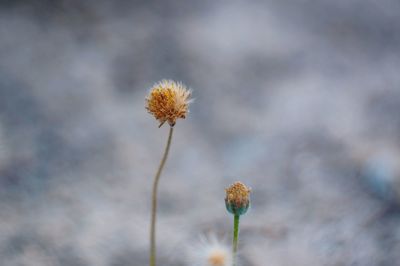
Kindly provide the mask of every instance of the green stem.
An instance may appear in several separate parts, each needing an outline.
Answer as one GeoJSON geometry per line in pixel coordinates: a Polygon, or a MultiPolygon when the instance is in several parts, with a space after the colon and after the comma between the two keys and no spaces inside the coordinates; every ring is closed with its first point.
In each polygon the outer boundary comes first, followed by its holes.
{"type": "Polygon", "coordinates": [[[240,215],[234,215],[234,221],[233,238],[233,265],[235,265],[236,259],[237,250],[238,244],[239,224],[240,215]]]}
{"type": "Polygon", "coordinates": [[[164,166],[167,159],[171,143],[173,132],[173,127],[170,127],[169,134],[166,147],[165,146],[164,154],[161,161],[154,179],[153,187],[152,192],[152,203],[151,218],[150,241],[150,252],[149,265],[151,266],[155,266],[156,264],[156,224],[157,202],[157,193],[159,180],[164,166]]]}

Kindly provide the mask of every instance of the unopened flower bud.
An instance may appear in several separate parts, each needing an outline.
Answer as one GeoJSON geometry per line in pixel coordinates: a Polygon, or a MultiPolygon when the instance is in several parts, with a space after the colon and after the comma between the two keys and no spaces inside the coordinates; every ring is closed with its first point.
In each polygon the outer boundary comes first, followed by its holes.
{"type": "Polygon", "coordinates": [[[236,182],[230,186],[226,189],[225,188],[226,194],[225,201],[226,207],[228,211],[229,212],[235,215],[239,215],[239,216],[246,213],[249,207],[250,203],[250,197],[249,197],[251,189],[245,186],[242,182],[236,182]]]}

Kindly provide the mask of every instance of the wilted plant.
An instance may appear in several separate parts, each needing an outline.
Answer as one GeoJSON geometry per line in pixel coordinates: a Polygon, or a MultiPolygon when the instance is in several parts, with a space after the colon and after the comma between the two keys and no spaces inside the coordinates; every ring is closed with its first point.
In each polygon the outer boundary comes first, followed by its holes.
{"type": "Polygon", "coordinates": [[[190,102],[191,92],[181,83],[170,80],[163,80],[157,83],[152,87],[149,95],[146,99],[146,108],[150,114],[152,114],[160,123],[159,128],[167,121],[170,126],[169,133],[163,156],[155,176],[153,184],[152,193],[151,227],[150,230],[150,251],[149,266],[156,266],[156,227],[157,199],[158,182],[167,159],[172,139],[174,126],[177,119],[182,118],[182,119],[186,118],[188,111],[188,106],[190,102]]]}
{"type": "Polygon", "coordinates": [[[234,215],[233,239],[233,245],[232,249],[233,255],[233,265],[235,265],[237,250],[238,246],[239,224],[240,216],[246,213],[250,205],[250,193],[251,189],[247,187],[241,182],[236,182],[230,186],[225,190],[226,194],[225,201],[226,207],[229,212],[234,215]]]}

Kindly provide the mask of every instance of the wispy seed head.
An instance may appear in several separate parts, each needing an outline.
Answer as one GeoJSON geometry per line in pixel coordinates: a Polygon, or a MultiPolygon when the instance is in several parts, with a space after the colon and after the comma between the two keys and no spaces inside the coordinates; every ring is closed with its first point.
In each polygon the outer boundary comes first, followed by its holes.
{"type": "Polygon", "coordinates": [[[226,266],[229,264],[227,264],[230,259],[230,258],[227,257],[231,255],[225,250],[223,249],[215,249],[210,251],[208,255],[208,264],[211,266],[226,266]]]}
{"type": "Polygon", "coordinates": [[[150,114],[152,114],[160,123],[159,128],[167,121],[171,127],[175,125],[177,119],[181,118],[185,119],[189,111],[188,106],[191,101],[190,99],[191,95],[191,91],[186,88],[186,86],[181,83],[170,80],[162,80],[154,85],[151,89],[150,93],[146,99],[146,108],[150,114]]]}
{"type": "Polygon", "coordinates": [[[189,245],[188,250],[188,265],[195,266],[233,266],[232,260],[233,254],[232,256],[231,248],[224,243],[225,242],[220,240],[214,235],[210,235],[201,237],[199,242],[197,242],[193,245],[189,245]]]}

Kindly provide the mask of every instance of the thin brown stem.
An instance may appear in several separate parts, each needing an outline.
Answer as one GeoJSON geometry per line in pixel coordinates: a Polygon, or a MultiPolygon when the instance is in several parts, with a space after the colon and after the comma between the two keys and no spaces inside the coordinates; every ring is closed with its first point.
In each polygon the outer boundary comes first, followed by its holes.
{"type": "Polygon", "coordinates": [[[156,224],[157,202],[157,193],[159,180],[166,161],[167,159],[171,143],[173,132],[173,128],[171,125],[169,132],[169,134],[166,146],[164,152],[164,154],[161,161],[154,179],[153,187],[152,192],[152,203],[151,218],[150,241],[150,252],[149,265],[152,266],[156,266],[156,224]]]}

